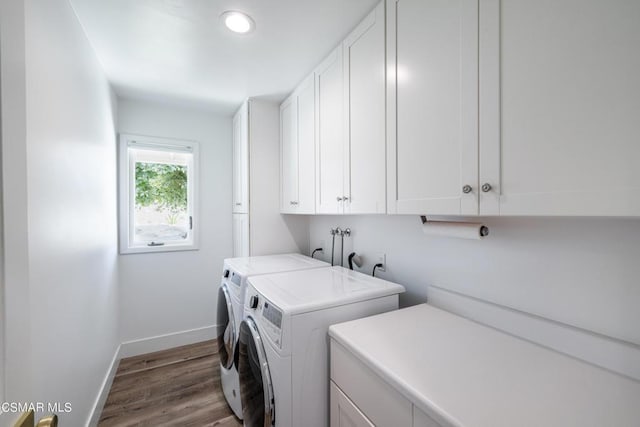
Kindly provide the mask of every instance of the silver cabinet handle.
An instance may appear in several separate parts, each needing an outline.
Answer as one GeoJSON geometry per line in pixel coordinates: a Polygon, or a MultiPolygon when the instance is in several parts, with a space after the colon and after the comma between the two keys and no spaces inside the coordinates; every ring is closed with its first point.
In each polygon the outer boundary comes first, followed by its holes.
{"type": "Polygon", "coordinates": [[[484,183],[481,188],[483,192],[490,192],[492,190],[492,186],[488,183],[484,183]]]}
{"type": "Polygon", "coordinates": [[[298,202],[296,201],[290,201],[290,204],[293,205],[298,205],[298,202]]]}
{"type": "Polygon", "coordinates": [[[345,197],[347,196],[343,197],[344,202],[345,201],[348,201],[349,199],[349,197],[345,197]]]}
{"type": "Polygon", "coordinates": [[[238,203],[240,202],[234,204],[237,206],[241,206],[242,204],[243,203],[238,203]]]}
{"type": "Polygon", "coordinates": [[[343,200],[342,197],[338,196],[337,198],[336,196],[336,200],[339,202],[343,200]]]}
{"type": "Polygon", "coordinates": [[[469,185],[464,185],[462,189],[462,192],[465,194],[467,194],[471,192],[472,191],[472,187],[469,185]]]}

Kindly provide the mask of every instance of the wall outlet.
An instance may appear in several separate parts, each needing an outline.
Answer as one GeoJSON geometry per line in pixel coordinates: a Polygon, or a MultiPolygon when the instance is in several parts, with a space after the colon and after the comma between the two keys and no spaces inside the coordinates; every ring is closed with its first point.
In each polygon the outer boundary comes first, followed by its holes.
{"type": "Polygon", "coordinates": [[[374,265],[378,264],[382,264],[382,267],[379,267],[375,270],[380,271],[386,271],[386,254],[382,253],[373,253],[371,256],[374,265]]]}

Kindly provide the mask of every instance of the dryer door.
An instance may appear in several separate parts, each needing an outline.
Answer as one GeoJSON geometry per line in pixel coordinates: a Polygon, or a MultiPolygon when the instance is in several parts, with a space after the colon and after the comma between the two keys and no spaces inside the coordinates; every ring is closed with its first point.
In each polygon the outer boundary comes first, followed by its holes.
{"type": "Polygon", "coordinates": [[[238,365],[243,414],[244,427],[271,427],[275,425],[275,403],[270,373],[262,338],[253,318],[249,317],[242,322],[240,328],[239,361],[238,365]]]}
{"type": "Polygon", "coordinates": [[[229,291],[226,283],[223,283],[219,289],[218,297],[217,316],[217,335],[218,349],[221,365],[229,370],[233,364],[237,340],[235,319],[229,291]]]}

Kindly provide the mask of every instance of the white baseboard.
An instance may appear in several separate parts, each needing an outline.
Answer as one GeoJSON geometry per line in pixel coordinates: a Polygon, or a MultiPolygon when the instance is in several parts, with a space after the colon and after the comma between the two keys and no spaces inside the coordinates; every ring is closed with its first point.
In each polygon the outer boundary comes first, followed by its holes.
{"type": "Polygon", "coordinates": [[[216,325],[171,333],[147,338],[128,341],[121,344],[121,352],[120,357],[125,358],[172,348],[204,341],[216,338],[216,325]]]}
{"type": "Polygon", "coordinates": [[[121,353],[122,345],[118,345],[104,379],[102,383],[94,404],[86,425],[89,427],[97,426],[103,408],[105,404],[121,358],[121,353]]]}
{"type": "Polygon", "coordinates": [[[435,306],[518,337],[552,349],[623,375],[640,380],[640,345],[623,341],[614,338],[575,327],[462,294],[436,286],[429,286],[427,293],[428,302],[435,306]]]}

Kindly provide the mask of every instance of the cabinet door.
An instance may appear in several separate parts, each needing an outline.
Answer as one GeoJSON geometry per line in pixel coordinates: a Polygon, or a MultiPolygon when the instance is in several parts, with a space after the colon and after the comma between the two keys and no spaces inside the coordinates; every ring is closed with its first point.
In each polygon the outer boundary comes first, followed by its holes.
{"type": "Polygon", "coordinates": [[[374,424],[370,422],[364,414],[356,407],[354,403],[350,401],[346,395],[331,381],[330,384],[330,427],[374,427],[374,424]]]}
{"type": "Polygon", "coordinates": [[[387,58],[389,62],[388,95],[388,213],[437,214],[478,214],[478,204],[478,0],[388,0],[387,58]],[[465,186],[471,190],[467,193],[462,191],[465,186]]]}
{"type": "Polygon", "coordinates": [[[344,137],[343,92],[342,48],[338,47],[316,70],[317,104],[317,134],[316,179],[316,206],[318,213],[343,213],[343,142],[344,137]]]}
{"type": "Polygon", "coordinates": [[[315,207],[316,199],[315,194],[316,188],[315,184],[316,174],[315,152],[316,148],[315,141],[316,141],[315,112],[315,74],[313,74],[302,83],[297,90],[297,129],[298,151],[298,182],[297,213],[306,214],[312,214],[316,211],[315,207]]]}
{"type": "Polygon", "coordinates": [[[249,166],[248,135],[248,107],[246,102],[235,115],[233,121],[233,213],[248,213],[249,202],[248,181],[249,166]]]}
{"type": "Polygon", "coordinates": [[[281,212],[286,213],[295,213],[298,200],[298,145],[297,136],[298,132],[297,119],[297,96],[294,94],[280,105],[280,135],[281,139],[280,143],[281,163],[281,212]]]}
{"type": "Polygon", "coordinates": [[[488,0],[481,2],[480,25],[480,111],[481,183],[490,184],[492,190],[481,194],[481,213],[508,215],[640,215],[640,68],[640,2],[624,0],[537,0],[488,0]]]}
{"type": "Polygon", "coordinates": [[[233,242],[233,257],[245,257],[250,255],[249,238],[249,214],[233,214],[232,217],[233,224],[232,228],[233,242]]]}
{"type": "Polygon", "coordinates": [[[345,85],[345,110],[348,122],[346,129],[346,141],[344,153],[345,163],[345,195],[347,199],[344,204],[346,213],[386,213],[386,180],[385,90],[385,37],[384,4],[380,3],[348,37],[343,44],[345,85]]]}

